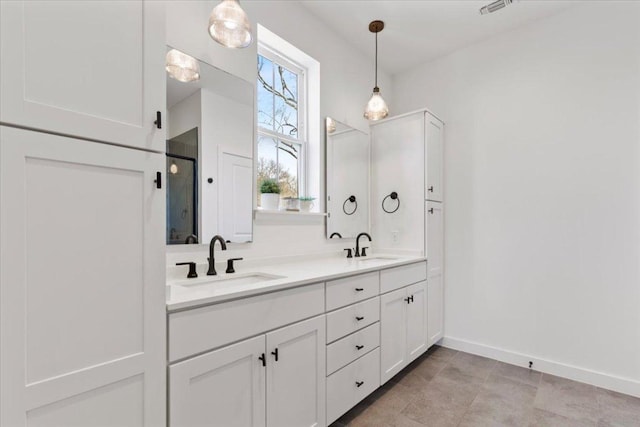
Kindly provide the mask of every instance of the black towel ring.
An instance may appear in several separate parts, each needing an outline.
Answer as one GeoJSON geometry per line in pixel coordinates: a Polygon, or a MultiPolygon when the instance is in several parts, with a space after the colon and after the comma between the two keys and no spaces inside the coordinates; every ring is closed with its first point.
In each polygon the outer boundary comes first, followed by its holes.
{"type": "Polygon", "coordinates": [[[382,202],[382,207],[383,211],[390,214],[394,213],[399,209],[400,205],[400,200],[397,192],[393,191],[389,195],[385,196],[382,202]],[[385,202],[389,197],[393,200],[397,200],[397,206],[392,210],[387,210],[385,207],[385,202]]]}
{"type": "Polygon", "coordinates": [[[351,195],[344,201],[343,206],[343,212],[347,215],[352,215],[356,212],[358,205],[356,200],[356,196],[352,195],[351,195]],[[347,202],[355,203],[355,205],[352,211],[351,212],[347,212],[346,205],[347,202]]]}

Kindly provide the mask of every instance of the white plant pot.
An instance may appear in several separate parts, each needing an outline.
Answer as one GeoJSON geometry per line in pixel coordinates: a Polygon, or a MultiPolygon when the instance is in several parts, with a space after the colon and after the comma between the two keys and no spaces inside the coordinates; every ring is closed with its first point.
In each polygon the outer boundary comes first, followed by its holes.
{"type": "Polygon", "coordinates": [[[300,210],[303,212],[309,212],[314,206],[314,205],[313,201],[307,201],[301,200],[300,203],[300,210]]]}
{"type": "Polygon", "coordinates": [[[280,195],[276,193],[261,193],[261,208],[265,210],[279,210],[280,195]]]}

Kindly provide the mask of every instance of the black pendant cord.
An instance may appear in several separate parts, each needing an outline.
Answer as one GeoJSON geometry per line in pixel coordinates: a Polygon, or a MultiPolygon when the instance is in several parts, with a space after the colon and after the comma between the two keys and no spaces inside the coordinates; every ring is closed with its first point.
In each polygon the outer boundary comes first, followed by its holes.
{"type": "Polygon", "coordinates": [[[377,71],[378,51],[378,32],[376,32],[375,35],[375,83],[374,87],[378,88],[377,87],[377,71]]]}

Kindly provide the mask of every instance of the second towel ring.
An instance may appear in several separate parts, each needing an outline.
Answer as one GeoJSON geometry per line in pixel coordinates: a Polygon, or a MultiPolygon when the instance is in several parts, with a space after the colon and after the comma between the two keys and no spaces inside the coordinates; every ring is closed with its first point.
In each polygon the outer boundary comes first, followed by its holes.
{"type": "Polygon", "coordinates": [[[394,213],[399,209],[400,205],[400,200],[397,192],[394,191],[392,192],[386,196],[384,198],[381,205],[384,212],[389,213],[389,214],[394,213]],[[385,201],[389,198],[392,200],[397,200],[397,206],[392,210],[387,210],[385,207],[385,201]]]}
{"type": "Polygon", "coordinates": [[[353,215],[356,211],[358,206],[356,198],[356,196],[352,195],[351,195],[344,201],[343,206],[343,212],[347,215],[353,215]],[[346,209],[346,206],[347,202],[355,203],[355,205],[352,211],[350,212],[349,213],[346,209]]]}

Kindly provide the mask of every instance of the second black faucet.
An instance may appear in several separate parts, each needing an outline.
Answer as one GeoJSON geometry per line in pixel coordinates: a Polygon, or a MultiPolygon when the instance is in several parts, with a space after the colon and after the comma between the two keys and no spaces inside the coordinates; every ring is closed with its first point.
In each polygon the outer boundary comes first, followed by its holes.
{"type": "Polygon", "coordinates": [[[209,250],[209,256],[208,260],[209,264],[207,275],[217,275],[215,268],[214,246],[216,241],[220,241],[221,249],[223,250],[227,250],[226,243],[223,237],[219,235],[215,235],[210,241],[209,250]]]}

